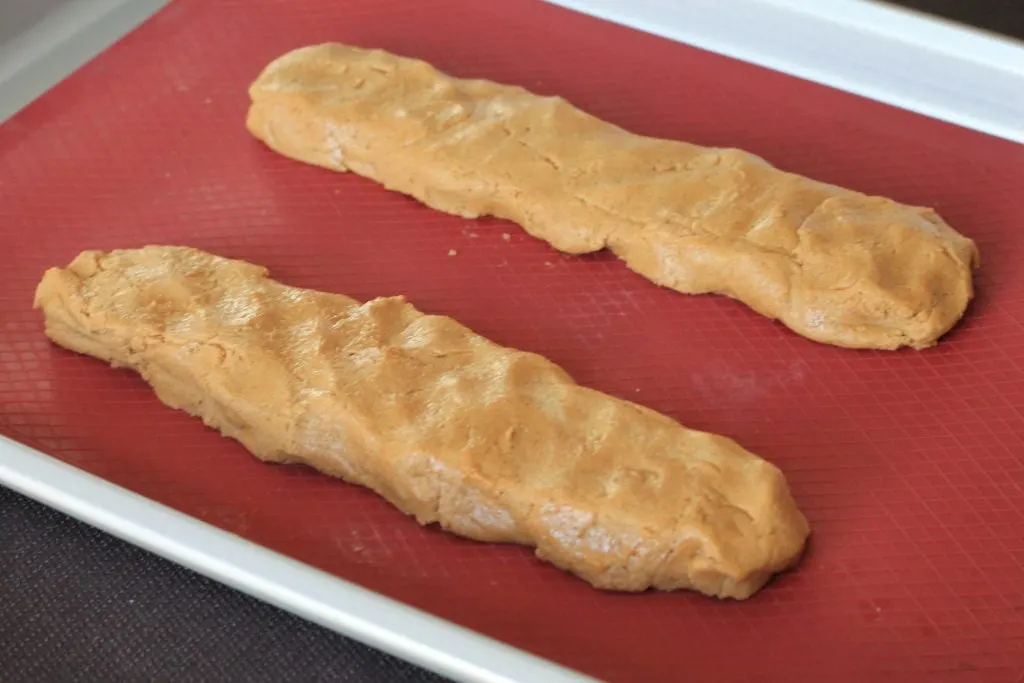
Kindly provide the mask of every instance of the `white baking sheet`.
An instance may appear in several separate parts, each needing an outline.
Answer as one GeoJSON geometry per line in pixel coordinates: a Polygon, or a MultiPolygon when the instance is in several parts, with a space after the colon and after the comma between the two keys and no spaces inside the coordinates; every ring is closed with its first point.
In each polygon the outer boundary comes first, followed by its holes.
{"type": "Polygon", "coordinates": [[[641,30],[786,73],[1024,144],[1024,44],[889,5],[861,0],[547,0],[552,3],[641,30]]]}

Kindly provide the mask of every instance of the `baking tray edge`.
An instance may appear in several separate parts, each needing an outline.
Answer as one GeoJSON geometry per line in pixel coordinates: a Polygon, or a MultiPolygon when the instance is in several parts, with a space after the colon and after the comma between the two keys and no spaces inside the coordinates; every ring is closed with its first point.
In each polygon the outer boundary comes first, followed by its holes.
{"type": "Polygon", "coordinates": [[[876,100],[924,115],[1024,144],[1024,43],[901,8],[864,0],[629,0],[545,0],[553,4],[646,32],[876,100]]]}
{"type": "Polygon", "coordinates": [[[0,483],[20,493],[126,541],[285,610],[451,678],[472,683],[588,683],[596,680],[350,583],[155,502],[0,435],[0,483]]]}
{"type": "Polygon", "coordinates": [[[0,51],[0,123],[5,121],[123,36],[145,21],[170,0],[81,0],[77,2],[68,2],[52,9],[45,17],[16,39],[11,46],[4,45],[0,51]]]}

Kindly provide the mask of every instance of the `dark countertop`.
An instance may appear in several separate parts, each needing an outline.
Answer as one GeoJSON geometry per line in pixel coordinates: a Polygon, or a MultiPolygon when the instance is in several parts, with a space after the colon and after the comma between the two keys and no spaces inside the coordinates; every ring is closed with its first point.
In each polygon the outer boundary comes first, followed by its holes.
{"type": "Polygon", "coordinates": [[[970,25],[1024,41],[1024,5],[1018,0],[889,0],[885,3],[935,15],[950,20],[970,25]]]}
{"type": "MultiPolygon", "coordinates": [[[[0,487],[0,678],[7,683],[81,683],[172,681],[213,683],[218,681],[431,682],[443,679],[204,578],[0,487]]],[[[1024,4],[1019,0],[901,0],[894,3],[1024,40],[1024,4]]]]}

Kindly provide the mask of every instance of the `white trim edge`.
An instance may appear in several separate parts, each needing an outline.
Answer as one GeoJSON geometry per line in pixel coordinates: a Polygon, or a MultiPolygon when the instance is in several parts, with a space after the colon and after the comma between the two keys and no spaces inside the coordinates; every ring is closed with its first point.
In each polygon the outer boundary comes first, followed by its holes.
{"type": "Polygon", "coordinates": [[[122,539],[257,598],[343,634],[454,679],[471,683],[597,683],[588,677],[413,608],[313,568],[131,492],[0,435],[0,484],[122,539]]]}
{"type": "Polygon", "coordinates": [[[5,121],[129,32],[145,21],[170,0],[75,0],[55,6],[45,18],[6,44],[0,44],[0,123],[5,121]]]}
{"type": "Polygon", "coordinates": [[[906,10],[861,0],[546,0],[552,4],[765,67],[1019,143],[1024,143],[1024,44],[906,10]]]}

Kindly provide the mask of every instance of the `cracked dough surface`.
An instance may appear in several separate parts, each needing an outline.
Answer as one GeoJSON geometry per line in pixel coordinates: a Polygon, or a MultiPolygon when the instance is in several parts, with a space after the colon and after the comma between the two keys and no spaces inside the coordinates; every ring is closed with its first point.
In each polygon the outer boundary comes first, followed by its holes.
{"type": "Polygon", "coordinates": [[[337,43],[296,49],[271,63],[251,86],[247,129],[271,148],[288,157],[338,171],[353,171],[442,211],[466,217],[489,215],[510,219],[560,251],[579,254],[610,248],[633,270],[660,285],[689,294],[715,293],[732,297],[810,339],[843,347],[888,349],[931,346],[960,319],[973,295],[972,272],[979,262],[975,244],[948,226],[933,210],[866,195],[785,172],[742,150],[705,147],[633,134],[583,112],[561,98],[537,96],[519,87],[451,77],[422,61],[337,43]]]}
{"type": "Polygon", "coordinates": [[[496,345],[449,318],[423,314],[397,296],[362,303],[342,295],[288,287],[269,279],[265,268],[184,247],[148,247],[137,250],[81,253],[67,268],[48,269],[37,288],[35,305],[44,312],[47,335],[59,345],[139,372],[165,404],[199,417],[265,461],[304,464],[371,489],[423,524],[437,523],[452,532],[481,541],[525,544],[536,548],[537,556],[601,588],[627,591],[689,589],[720,597],[746,598],[798,560],[810,530],[779,469],[725,437],[691,430],[652,410],[578,385],[560,368],[541,356],[496,345]]]}

